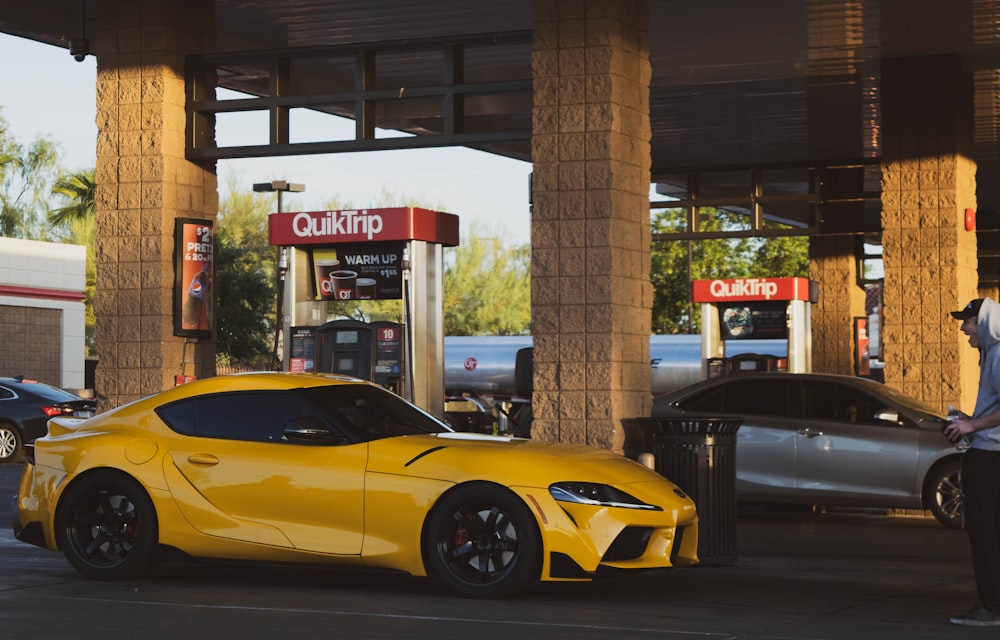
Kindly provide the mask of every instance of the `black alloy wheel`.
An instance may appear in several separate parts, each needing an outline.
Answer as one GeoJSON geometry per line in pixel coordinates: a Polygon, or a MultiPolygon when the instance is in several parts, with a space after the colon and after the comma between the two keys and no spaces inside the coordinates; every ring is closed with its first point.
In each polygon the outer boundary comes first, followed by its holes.
{"type": "Polygon", "coordinates": [[[435,576],[451,589],[463,595],[475,597],[504,597],[519,592],[538,580],[541,566],[541,538],[535,518],[523,501],[505,488],[487,483],[474,483],[457,488],[443,499],[431,514],[425,533],[425,556],[435,576]]]}
{"type": "Polygon", "coordinates": [[[80,573],[89,578],[101,580],[117,580],[133,578],[146,573],[152,566],[158,537],[156,515],[151,501],[143,487],[133,479],[119,472],[99,471],[83,477],[70,486],[59,501],[56,526],[57,541],[69,561],[80,573]]]}

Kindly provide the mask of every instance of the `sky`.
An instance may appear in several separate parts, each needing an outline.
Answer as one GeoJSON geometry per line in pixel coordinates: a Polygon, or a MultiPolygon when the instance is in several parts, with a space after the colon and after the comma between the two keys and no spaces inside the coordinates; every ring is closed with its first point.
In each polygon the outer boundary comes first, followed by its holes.
{"type": "MultiPolygon", "coordinates": [[[[502,238],[505,245],[526,244],[530,242],[529,187],[531,164],[465,148],[439,148],[228,160],[217,161],[220,195],[224,198],[231,185],[249,190],[253,183],[280,180],[305,184],[305,193],[283,195],[283,210],[322,210],[333,199],[360,208],[378,205],[385,192],[460,216],[460,237],[477,225],[478,235],[502,238]]],[[[0,59],[11,61],[0,66],[0,111],[12,135],[25,146],[41,136],[50,139],[61,148],[61,165],[71,172],[95,166],[96,136],[95,60],[92,55],[77,63],[67,50],[0,33],[0,59]]],[[[266,122],[232,118],[219,123],[216,134],[223,145],[259,143],[261,136],[266,136],[266,122]]],[[[296,126],[307,129],[315,124],[303,116],[302,121],[292,120],[292,140],[296,140],[296,126]]]]}

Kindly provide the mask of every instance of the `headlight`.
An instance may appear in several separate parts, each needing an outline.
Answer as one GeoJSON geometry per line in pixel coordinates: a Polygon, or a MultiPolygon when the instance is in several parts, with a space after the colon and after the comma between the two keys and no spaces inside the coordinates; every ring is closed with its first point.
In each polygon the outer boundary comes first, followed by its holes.
{"type": "Polygon", "coordinates": [[[605,484],[583,482],[562,482],[551,485],[549,489],[551,496],[558,501],[592,505],[661,511],[660,507],[644,503],[631,495],[613,487],[605,484]]]}

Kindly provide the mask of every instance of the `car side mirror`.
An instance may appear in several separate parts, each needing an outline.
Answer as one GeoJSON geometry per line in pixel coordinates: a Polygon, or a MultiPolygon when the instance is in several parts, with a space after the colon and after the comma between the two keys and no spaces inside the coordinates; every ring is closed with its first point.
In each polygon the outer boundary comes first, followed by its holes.
{"type": "Polygon", "coordinates": [[[301,416],[287,421],[283,433],[284,437],[289,440],[304,443],[337,445],[344,443],[347,439],[341,435],[333,433],[327,426],[322,419],[317,416],[301,416]]]}

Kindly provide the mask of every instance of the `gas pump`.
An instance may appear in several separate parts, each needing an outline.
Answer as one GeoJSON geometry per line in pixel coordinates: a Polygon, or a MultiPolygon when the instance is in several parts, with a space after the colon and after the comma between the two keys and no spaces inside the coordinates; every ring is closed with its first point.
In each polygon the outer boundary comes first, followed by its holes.
{"type": "Polygon", "coordinates": [[[374,332],[374,364],[373,379],[377,384],[398,394],[402,392],[401,386],[403,367],[403,342],[404,328],[402,324],[386,321],[377,321],[370,324],[374,332]]]}
{"type": "Polygon", "coordinates": [[[317,327],[314,331],[316,372],[342,374],[372,381],[398,394],[403,370],[402,356],[403,324],[385,321],[369,323],[348,319],[339,319],[317,327]]]}
{"type": "Polygon", "coordinates": [[[388,208],[301,212],[278,212],[269,215],[269,243],[290,250],[285,291],[283,369],[290,370],[347,373],[370,379],[389,387],[435,416],[444,415],[443,354],[443,248],[459,243],[457,215],[411,207],[388,208]],[[325,323],[330,303],[354,300],[403,300],[410,319],[405,326],[356,325],[325,323]]]}
{"type": "Polygon", "coordinates": [[[802,278],[770,278],[700,280],[692,282],[692,300],[702,305],[702,344],[703,378],[744,371],[765,371],[784,370],[797,373],[809,372],[811,368],[811,303],[818,299],[818,283],[802,278]],[[785,340],[787,344],[787,360],[760,354],[745,354],[732,358],[726,358],[726,343],[748,339],[785,340]]]}
{"type": "Polygon", "coordinates": [[[329,322],[317,328],[316,333],[317,372],[342,374],[373,381],[374,328],[366,323],[348,319],[343,319],[329,322]]]}

